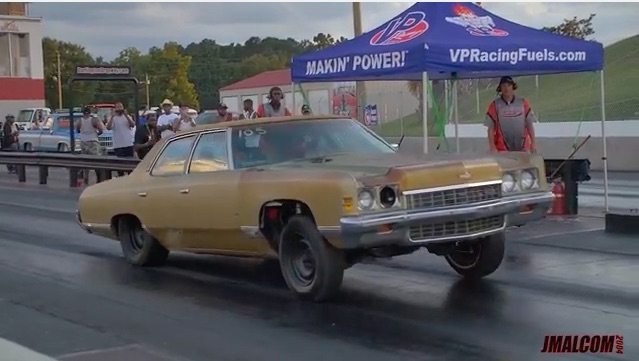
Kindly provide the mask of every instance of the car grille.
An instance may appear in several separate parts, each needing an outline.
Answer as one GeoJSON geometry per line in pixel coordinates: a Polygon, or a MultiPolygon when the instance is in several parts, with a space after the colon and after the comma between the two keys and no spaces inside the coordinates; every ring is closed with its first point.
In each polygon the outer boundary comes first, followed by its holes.
{"type": "Polygon", "coordinates": [[[472,186],[472,187],[434,191],[430,192],[426,190],[422,193],[406,195],[406,204],[408,209],[424,209],[450,206],[463,205],[488,201],[499,199],[501,196],[501,184],[489,184],[491,185],[472,186]]]}
{"type": "Polygon", "coordinates": [[[409,227],[409,236],[411,241],[416,242],[427,241],[436,239],[457,238],[461,238],[484,232],[488,232],[504,228],[504,215],[493,216],[469,220],[453,221],[442,223],[428,224],[409,227]]]}

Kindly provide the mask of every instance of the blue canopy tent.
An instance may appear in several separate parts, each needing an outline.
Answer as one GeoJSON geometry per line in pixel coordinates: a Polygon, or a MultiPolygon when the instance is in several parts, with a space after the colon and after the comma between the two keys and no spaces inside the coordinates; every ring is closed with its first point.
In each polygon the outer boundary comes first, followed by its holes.
{"type": "MultiPolygon", "coordinates": [[[[442,3],[429,2],[415,4],[389,21],[358,37],[325,49],[300,55],[293,58],[291,64],[291,73],[293,84],[316,82],[389,80],[423,80],[423,99],[428,99],[428,80],[481,78],[498,77],[504,75],[517,76],[599,71],[601,82],[602,136],[603,144],[605,203],[608,210],[608,196],[605,127],[605,99],[603,77],[604,51],[601,43],[576,39],[520,25],[499,17],[472,3],[442,3]]],[[[428,153],[427,118],[427,106],[423,106],[424,152],[428,153]]]]}

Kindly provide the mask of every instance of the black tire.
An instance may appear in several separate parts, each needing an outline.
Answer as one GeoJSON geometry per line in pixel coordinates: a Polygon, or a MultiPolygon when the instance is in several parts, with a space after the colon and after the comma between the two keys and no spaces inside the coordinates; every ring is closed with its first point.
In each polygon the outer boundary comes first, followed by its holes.
{"type": "Polygon", "coordinates": [[[147,267],[162,266],[166,261],[170,252],[163,246],[151,235],[143,229],[138,221],[130,218],[124,218],[119,221],[119,237],[121,246],[125,259],[130,263],[137,266],[147,267]]]}
{"type": "Polygon", "coordinates": [[[342,283],[345,265],[343,252],[331,246],[318,231],[316,225],[306,216],[294,216],[289,219],[281,234],[279,245],[280,268],[284,279],[288,287],[302,299],[318,302],[330,300],[338,293],[342,283]]]}
{"type": "Polygon", "coordinates": [[[69,146],[67,144],[61,143],[58,146],[58,152],[69,152],[69,146]]]}
{"type": "Polygon", "coordinates": [[[32,151],[32,147],[31,143],[25,143],[23,147],[24,149],[24,151],[28,152],[32,151]]]}
{"type": "Polygon", "coordinates": [[[463,245],[457,250],[445,256],[446,262],[459,274],[470,279],[478,279],[489,275],[496,271],[501,264],[504,257],[505,245],[505,233],[498,234],[482,238],[476,242],[463,245]]]}

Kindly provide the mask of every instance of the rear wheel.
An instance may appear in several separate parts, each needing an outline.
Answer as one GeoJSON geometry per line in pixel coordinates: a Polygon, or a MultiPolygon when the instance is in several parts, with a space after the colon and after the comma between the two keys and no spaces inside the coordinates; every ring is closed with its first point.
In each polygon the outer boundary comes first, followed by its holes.
{"type": "Polygon", "coordinates": [[[169,251],[163,246],[150,234],[142,228],[139,221],[129,218],[124,218],[119,221],[119,237],[122,250],[126,260],[130,263],[137,266],[160,266],[165,263],[168,257],[169,251]]]}
{"type": "Polygon", "coordinates": [[[69,150],[69,146],[66,144],[62,143],[58,145],[58,152],[68,152],[69,150]]]}
{"type": "Polygon", "coordinates": [[[307,216],[293,216],[288,221],[281,234],[279,245],[280,267],[284,278],[289,288],[301,298],[319,302],[331,299],[338,293],[342,283],[345,264],[343,252],[331,246],[318,231],[315,225],[307,216]]]}
{"type": "Polygon", "coordinates": [[[32,151],[33,147],[32,149],[32,144],[30,143],[25,143],[24,146],[24,151],[28,152],[32,151]]]}
{"type": "Polygon", "coordinates": [[[505,233],[498,234],[482,238],[475,242],[462,244],[457,247],[450,253],[445,256],[447,262],[456,272],[466,278],[477,279],[490,275],[498,269],[504,257],[505,245],[505,233]]]}

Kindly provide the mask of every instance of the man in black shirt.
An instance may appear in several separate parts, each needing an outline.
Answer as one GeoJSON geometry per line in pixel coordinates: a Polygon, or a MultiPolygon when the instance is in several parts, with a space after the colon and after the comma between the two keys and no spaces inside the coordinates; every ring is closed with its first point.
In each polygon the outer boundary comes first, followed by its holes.
{"type": "Polygon", "coordinates": [[[139,158],[143,159],[146,155],[152,148],[160,139],[160,133],[157,127],[157,118],[155,113],[149,112],[147,115],[146,124],[143,126],[138,126],[136,130],[134,142],[134,149],[139,158]]]}

